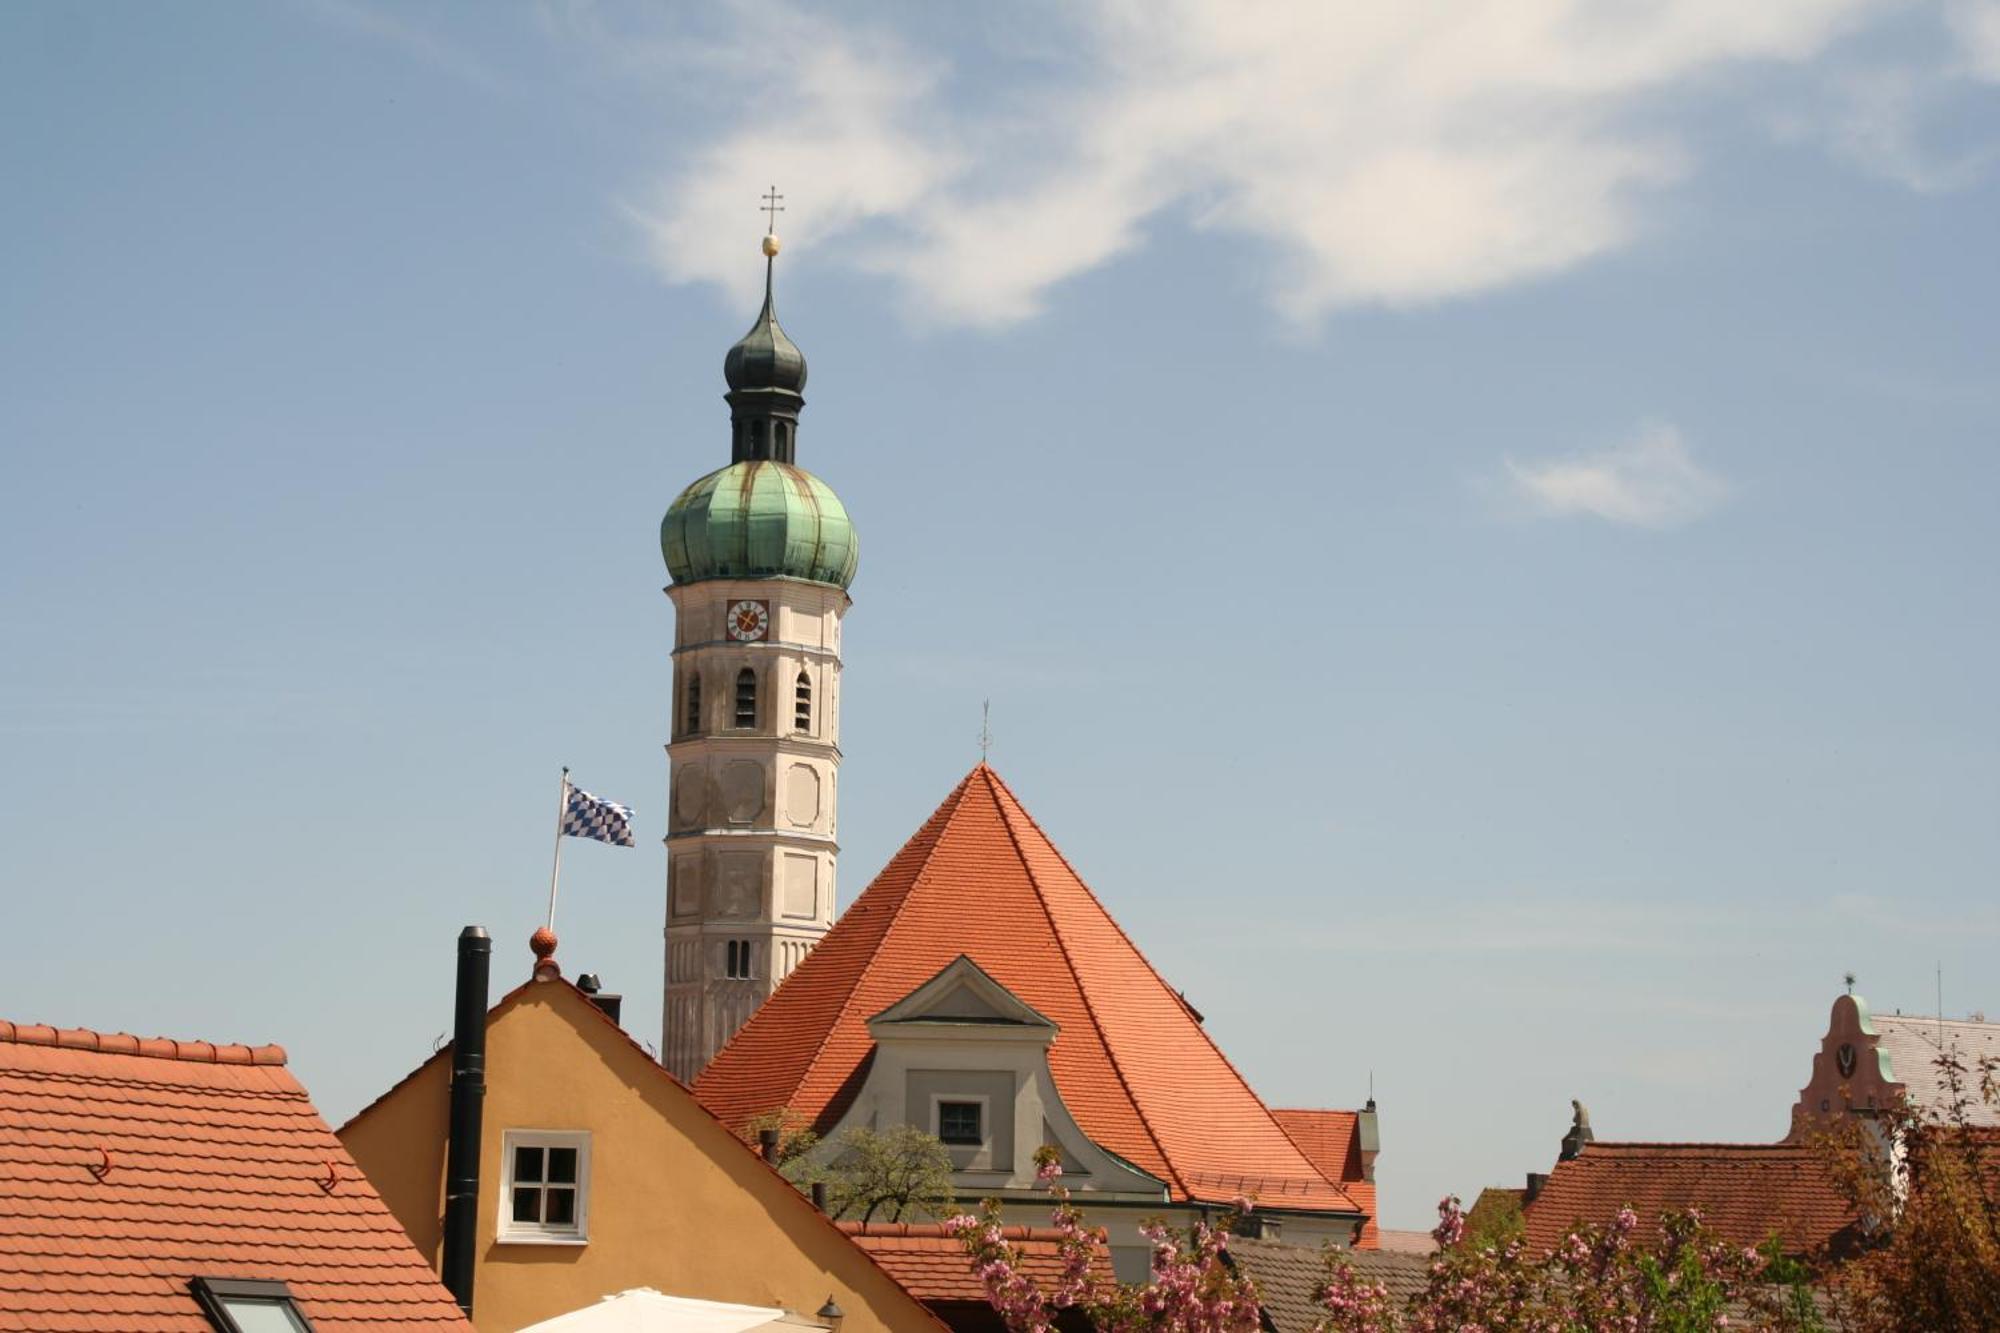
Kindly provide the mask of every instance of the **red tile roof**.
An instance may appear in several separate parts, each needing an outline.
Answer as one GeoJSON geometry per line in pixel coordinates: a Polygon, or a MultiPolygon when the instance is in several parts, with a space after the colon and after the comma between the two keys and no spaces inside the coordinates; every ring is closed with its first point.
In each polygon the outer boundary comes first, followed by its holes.
{"type": "MultiPolygon", "coordinates": [[[[918,1300],[930,1304],[942,1302],[986,1302],[986,1293],[960,1241],[945,1234],[941,1223],[866,1223],[841,1221],[839,1227],[918,1300]]],[[[1003,1235],[1019,1257],[1017,1267],[1050,1291],[1061,1275],[1061,1260],[1056,1229],[1015,1226],[1003,1227],[1003,1235]]],[[[1107,1250],[1097,1245],[1091,1268],[1094,1278],[1105,1283],[1114,1279],[1107,1250]]]]}
{"type": "Polygon", "coordinates": [[[1270,1113],[1307,1158],[1321,1173],[1341,1187],[1366,1214],[1366,1220],[1353,1248],[1366,1250],[1379,1248],[1375,1183],[1365,1178],[1361,1154],[1359,1113],[1351,1110],[1274,1108],[1270,1113]]]}
{"type": "Polygon", "coordinates": [[[964,955],[1060,1027],[1048,1056],[1056,1084],[1079,1125],[1093,1140],[1167,1182],[1174,1198],[1224,1202],[1239,1192],[1253,1194],[1267,1207],[1358,1213],[1356,1201],[1314,1168],[1204,1031],[1185,1003],[1151,967],[991,768],[981,764],[966,777],[799,966],[697,1078],[695,1092],[732,1128],[779,1107],[801,1114],[823,1131],[837,1122],[861,1084],[873,1046],[865,1023],[964,955]]]}
{"type": "Polygon", "coordinates": [[[1606,1224],[1628,1204],[1639,1216],[1642,1232],[1649,1234],[1662,1213],[1692,1207],[1721,1239],[1752,1247],[1776,1233],[1790,1254],[1811,1254],[1831,1245],[1837,1249],[1856,1217],[1812,1149],[1799,1145],[1673,1144],[1591,1142],[1573,1160],[1558,1162],[1541,1191],[1526,1209],[1526,1240],[1537,1251],[1553,1247],[1575,1221],[1606,1224]]]}
{"type": "Polygon", "coordinates": [[[281,1048],[172,1041],[0,1022],[0,1329],[213,1331],[187,1286],[193,1276],[282,1280],[320,1333],[382,1328],[470,1330],[452,1300],[285,1067],[281,1048]]]}

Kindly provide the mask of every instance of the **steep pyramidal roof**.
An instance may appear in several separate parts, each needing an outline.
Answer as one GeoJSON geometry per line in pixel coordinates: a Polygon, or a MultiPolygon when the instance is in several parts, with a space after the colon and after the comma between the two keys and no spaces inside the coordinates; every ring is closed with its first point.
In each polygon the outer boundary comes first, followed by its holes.
{"type": "Polygon", "coordinates": [[[862,1083],[873,1047],[866,1023],[963,955],[1060,1027],[1048,1056],[1057,1087],[1078,1124],[1092,1140],[1166,1182],[1175,1199],[1225,1202],[1241,1192],[1270,1207],[1359,1213],[1357,1202],[1314,1167],[1215,1045],[1187,1005],[1151,967],[991,768],[981,763],[965,778],[824,938],[695,1081],[696,1094],[738,1132],[756,1115],[784,1107],[826,1131],[839,1120],[862,1083]]]}

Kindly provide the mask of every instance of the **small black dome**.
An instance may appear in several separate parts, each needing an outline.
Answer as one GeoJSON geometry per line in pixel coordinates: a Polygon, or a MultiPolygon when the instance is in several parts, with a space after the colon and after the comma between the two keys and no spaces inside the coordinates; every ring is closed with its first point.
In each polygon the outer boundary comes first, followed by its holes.
{"type": "Polygon", "coordinates": [[[724,368],[725,378],[731,391],[780,390],[801,394],[808,378],[804,355],[777,322],[767,268],[767,290],[763,307],[751,330],[727,352],[724,368]]]}

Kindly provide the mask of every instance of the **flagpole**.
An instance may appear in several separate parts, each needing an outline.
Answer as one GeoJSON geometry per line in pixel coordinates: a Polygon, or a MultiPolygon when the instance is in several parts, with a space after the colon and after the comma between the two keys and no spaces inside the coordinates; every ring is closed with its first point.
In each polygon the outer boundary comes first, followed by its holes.
{"type": "Polygon", "coordinates": [[[566,811],[569,786],[567,777],[569,770],[565,765],[562,771],[557,811],[554,851],[546,926],[552,934],[560,870],[563,826],[566,811]]]}

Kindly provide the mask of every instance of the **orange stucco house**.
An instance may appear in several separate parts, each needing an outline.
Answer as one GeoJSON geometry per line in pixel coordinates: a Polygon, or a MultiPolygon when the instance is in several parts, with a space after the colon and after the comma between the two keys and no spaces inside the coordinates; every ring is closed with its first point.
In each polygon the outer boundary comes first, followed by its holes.
{"type": "MultiPolygon", "coordinates": [[[[507,994],[485,1014],[485,1089],[477,1152],[479,1186],[471,1251],[472,1319],[483,1333],[505,1333],[597,1302],[607,1295],[642,1286],[692,1298],[784,1309],[811,1318],[831,1299],[841,1312],[840,1333],[937,1333],[943,1326],[813,1204],[721,1123],[546,958],[532,980],[507,994]]],[[[446,1046],[341,1128],[337,1134],[422,1254],[436,1261],[444,1249],[453,1048],[446,1046]]]]}

